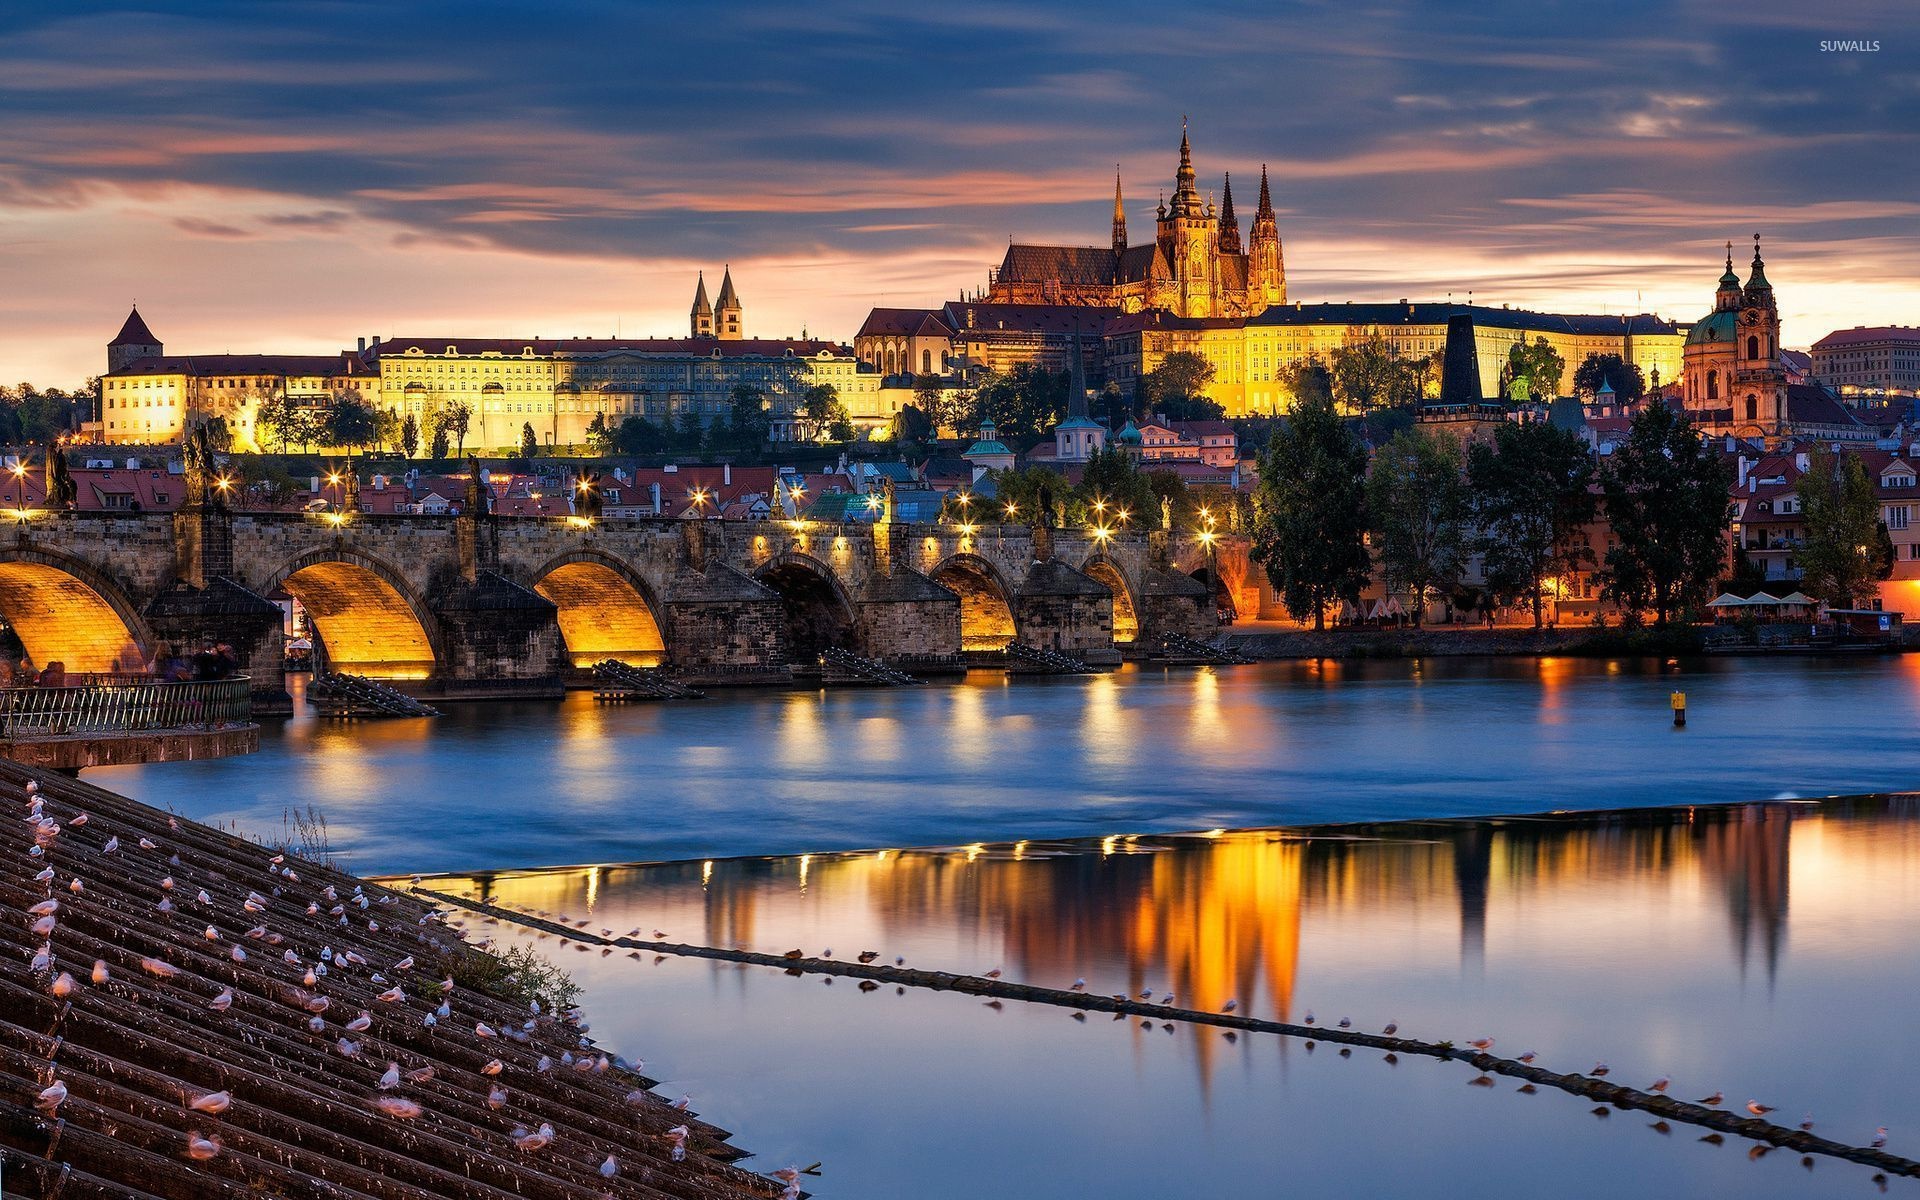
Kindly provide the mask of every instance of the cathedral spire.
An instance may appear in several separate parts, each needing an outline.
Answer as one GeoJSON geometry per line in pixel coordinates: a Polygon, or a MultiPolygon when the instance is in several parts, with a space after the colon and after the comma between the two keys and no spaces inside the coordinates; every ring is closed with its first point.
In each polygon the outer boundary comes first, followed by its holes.
{"type": "Polygon", "coordinates": [[[1258,203],[1255,216],[1256,222],[1262,218],[1270,218],[1274,216],[1270,198],[1267,170],[1267,166],[1263,162],[1261,170],[1261,178],[1258,203]]]}
{"type": "Polygon", "coordinates": [[[1192,163],[1186,121],[1183,116],[1182,135],[1180,146],[1180,159],[1176,174],[1176,187],[1170,211],[1175,215],[1198,215],[1201,207],[1197,190],[1195,173],[1192,163]]]}
{"type": "Polygon", "coordinates": [[[1116,254],[1123,252],[1128,245],[1124,207],[1121,188],[1120,168],[1116,163],[1116,174],[1112,231],[1112,247],[1116,254]]]}
{"type": "Polygon", "coordinates": [[[690,313],[690,336],[694,338],[712,337],[714,333],[714,311],[704,284],[704,273],[700,272],[695,296],[690,313]]]}
{"type": "Polygon", "coordinates": [[[1230,173],[1224,179],[1222,203],[1219,213],[1219,249],[1222,254],[1240,254],[1242,250],[1239,228],[1233,206],[1230,173]]]}

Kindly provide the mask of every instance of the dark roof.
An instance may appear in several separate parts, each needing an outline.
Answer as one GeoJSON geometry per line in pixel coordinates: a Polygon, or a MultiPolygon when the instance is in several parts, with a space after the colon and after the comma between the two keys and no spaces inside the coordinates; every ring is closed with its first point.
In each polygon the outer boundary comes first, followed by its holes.
{"type": "Polygon", "coordinates": [[[1835,331],[1814,342],[1812,350],[1828,350],[1845,346],[1891,342],[1920,343],[1920,327],[1902,326],[1880,326],[1876,327],[1856,327],[1852,329],[1835,331]]]}
{"type": "Polygon", "coordinates": [[[1788,385],[1788,420],[1790,424],[1853,427],[1859,427],[1865,424],[1856,414],[1825,389],[1816,385],[1796,385],[1788,385]]]}
{"type": "Polygon", "coordinates": [[[1528,310],[1440,302],[1370,303],[1306,304],[1275,305],[1247,321],[1251,326],[1317,324],[1417,325],[1444,326],[1454,313],[1469,313],[1477,326],[1575,334],[1677,334],[1676,323],[1651,314],[1621,315],[1578,315],[1541,313],[1528,310]]]}
{"type": "Polygon", "coordinates": [[[530,349],[535,356],[622,353],[726,358],[810,356],[826,351],[851,357],[851,349],[837,342],[815,339],[720,339],[711,337],[654,339],[612,338],[543,339],[539,338],[471,338],[445,336],[437,337],[393,337],[369,348],[369,357],[400,356],[417,347],[424,355],[444,355],[451,345],[457,355],[474,356],[492,352],[511,359],[530,349]]]}
{"type": "Polygon", "coordinates": [[[1057,281],[1070,286],[1106,286],[1115,283],[1118,263],[1111,247],[1087,247],[1010,244],[995,278],[996,284],[1015,282],[1039,283],[1057,281]]]}
{"type": "Polygon", "coordinates": [[[135,306],[131,311],[116,337],[109,343],[110,347],[125,345],[160,345],[159,341],[150,331],[135,306]]]}
{"type": "Polygon", "coordinates": [[[139,359],[116,371],[108,373],[108,377],[166,374],[182,374],[202,378],[226,375],[333,376],[371,373],[353,353],[342,352],[330,355],[225,354],[219,355],[153,356],[139,359]]]}
{"type": "MultiPolygon", "coordinates": [[[[348,1196],[407,1198],[773,1197],[779,1185],[731,1165],[725,1133],[672,1108],[637,1075],[603,1060],[570,1013],[541,1012],[482,989],[477,980],[500,977],[499,964],[468,945],[419,899],[182,819],[73,779],[37,777],[43,807],[42,857],[14,851],[0,859],[0,893],[11,916],[0,928],[0,1082],[9,1116],[0,1151],[8,1194],[147,1197],[348,1196]],[[552,1124],[552,1142],[537,1154],[517,1149],[512,1131],[552,1124]],[[28,906],[57,899],[50,932],[31,931],[28,906]],[[686,1161],[672,1162],[667,1132],[684,1123],[691,1133],[686,1161]],[[34,1100],[57,1078],[67,1091],[51,1112],[34,1113],[34,1100]],[[395,1089],[378,1086],[390,1062],[407,1073],[395,1089]],[[215,1092],[231,1098],[213,1112],[188,1107],[215,1092]],[[365,1011],[373,1023],[360,1033],[344,1027],[365,1011]],[[597,1168],[611,1154],[618,1174],[604,1179],[597,1168]],[[190,1131],[210,1140],[191,1156],[190,1131]],[[381,1103],[419,1106],[406,1117],[381,1103]],[[436,1021],[434,1010],[445,999],[452,1014],[436,1021]]],[[[29,814],[28,770],[0,762],[0,805],[29,814]]]]}
{"type": "Polygon", "coordinates": [[[1090,339],[1098,336],[1106,323],[1122,313],[1118,307],[1096,306],[962,302],[954,301],[946,304],[942,310],[947,324],[959,336],[985,331],[1029,332],[1071,334],[1077,331],[1090,339]]]}
{"type": "Polygon", "coordinates": [[[873,308],[856,336],[861,337],[881,335],[950,337],[952,333],[936,311],[927,309],[885,308],[873,308]]]}

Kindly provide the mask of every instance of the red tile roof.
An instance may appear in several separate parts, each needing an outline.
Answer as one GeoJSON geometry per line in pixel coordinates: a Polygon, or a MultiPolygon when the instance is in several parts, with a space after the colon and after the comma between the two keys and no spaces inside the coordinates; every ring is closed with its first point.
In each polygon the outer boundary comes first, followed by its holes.
{"type": "Polygon", "coordinates": [[[125,345],[160,345],[158,339],[152,334],[135,306],[131,311],[116,337],[109,343],[110,347],[125,345]]]}
{"type": "Polygon", "coordinates": [[[1835,331],[1813,343],[1813,350],[1827,350],[1849,345],[1895,341],[1920,342],[1920,327],[1896,326],[1856,327],[1852,329],[1835,331]]]}
{"type": "Polygon", "coordinates": [[[882,336],[951,337],[952,331],[933,309],[873,308],[858,332],[857,337],[882,336]]]}
{"type": "Polygon", "coordinates": [[[727,340],[714,338],[620,339],[467,338],[450,336],[389,338],[368,349],[367,357],[401,356],[416,348],[424,355],[443,355],[453,346],[456,354],[472,356],[493,353],[506,357],[519,357],[529,348],[535,356],[622,353],[728,358],[810,356],[825,352],[850,358],[852,349],[834,341],[815,339],[747,339],[727,340]]]}

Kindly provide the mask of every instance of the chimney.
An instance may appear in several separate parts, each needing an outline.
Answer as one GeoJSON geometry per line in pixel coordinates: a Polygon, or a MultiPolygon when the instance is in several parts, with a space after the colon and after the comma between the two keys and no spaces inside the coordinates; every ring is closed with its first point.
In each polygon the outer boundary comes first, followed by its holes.
{"type": "Polygon", "coordinates": [[[371,338],[371,346],[377,350],[380,345],[382,340],[380,335],[373,335],[371,338]]]}
{"type": "Polygon", "coordinates": [[[1809,469],[1809,454],[1803,450],[1795,454],[1795,465],[1797,470],[1804,472],[1809,469]]]}
{"type": "Polygon", "coordinates": [[[727,463],[723,465],[723,486],[731,486],[731,464],[727,463]]]}
{"type": "Polygon", "coordinates": [[[367,347],[367,341],[366,337],[362,336],[357,339],[357,352],[364,354],[367,347]]]}
{"type": "Polygon", "coordinates": [[[662,513],[662,490],[659,482],[652,482],[649,487],[652,512],[656,517],[662,513]]]}
{"type": "Polygon", "coordinates": [[[1737,485],[1745,485],[1752,465],[1744,454],[1740,454],[1737,460],[1737,485]]]}

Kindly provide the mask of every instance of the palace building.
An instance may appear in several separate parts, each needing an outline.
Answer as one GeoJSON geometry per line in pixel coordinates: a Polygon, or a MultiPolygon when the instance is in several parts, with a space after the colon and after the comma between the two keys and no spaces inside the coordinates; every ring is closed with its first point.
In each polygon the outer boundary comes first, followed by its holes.
{"type": "Polygon", "coordinates": [[[1244,248],[1233,206],[1230,177],[1224,179],[1221,207],[1200,196],[1184,124],[1173,196],[1157,205],[1154,240],[1130,246],[1120,179],[1116,174],[1111,244],[1106,247],[1011,243],[999,268],[993,272],[987,298],[988,303],[1109,307],[1128,312],[1156,309],[1184,317],[1247,317],[1287,300],[1283,254],[1265,168],[1261,172],[1259,201],[1244,248]]]}
{"type": "Polygon", "coordinates": [[[101,436],[114,443],[173,443],[196,421],[216,417],[226,420],[237,448],[274,449],[257,425],[261,404],[279,397],[320,409],[349,394],[401,418],[412,415],[426,434],[436,413],[463,405],[469,414],[466,445],[488,451],[517,446],[527,425],[542,446],[583,445],[597,416],[610,428],[636,416],[662,427],[695,418],[704,425],[727,419],[735,387],[746,385],[762,390],[771,405],[774,438],[792,437],[794,413],[808,388],[828,383],[863,426],[881,425],[879,373],[862,366],[848,346],[828,340],[747,338],[742,304],[728,270],[713,301],[699,279],[686,338],[582,338],[422,336],[361,339],[357,347],[330,355],[168,355],[136,309],[108,347],[108,372],[102,376],[101,436]]]}

